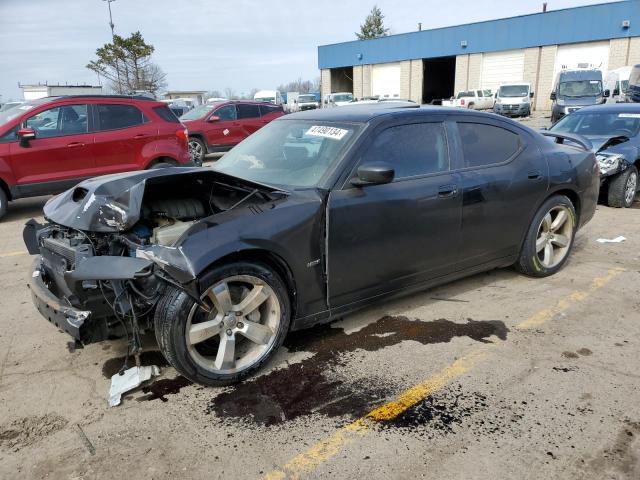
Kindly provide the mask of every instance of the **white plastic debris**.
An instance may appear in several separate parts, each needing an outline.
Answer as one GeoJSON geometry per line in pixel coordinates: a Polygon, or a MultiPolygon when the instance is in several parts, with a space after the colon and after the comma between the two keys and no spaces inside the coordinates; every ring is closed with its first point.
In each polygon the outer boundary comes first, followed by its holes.
{"type": "Polygon", "coordinates": [[[597,242],[602,244],[609,243],[620,243],[626,240],[627,239],[623,236],[618,236],[618,237],[611,239],[600,238],[596,240],[597,242]]]}
{"type": "Polygon", "coordinates": [[[116,406],[121,403],[121,396],[125,393],[136,388],[153,377],[160,375],[160,371],[159,367],[155,365],[150,365],[152,366],[134,367],[130,368],[124,371],[122,375],[117,373],[111,377],[111,384],[108,401],[110,407],[116,406]]]}

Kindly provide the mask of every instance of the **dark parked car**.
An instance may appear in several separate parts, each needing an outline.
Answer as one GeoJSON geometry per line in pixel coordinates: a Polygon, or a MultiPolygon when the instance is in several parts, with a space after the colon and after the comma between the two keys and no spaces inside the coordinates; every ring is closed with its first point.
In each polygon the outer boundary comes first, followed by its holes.
{"type": "Polygon", "coordinates": [[[552,101],[552,107],[551,122],[554,123],[560,119],[565,115],[573,112],[583,107],[605,103],[606,99],[611,93],[607,90],[603,90],[603,84],[602,71],[595,69],[580,69],[576,70],[563,70],[558,73],[555,80],[553,89],[550,97],[552,101]]]}
{"type": "Polygon", "coordinates": [[[282,106],[269,103],[239,100],[219,102],[198,106],[181,116],[181,120],[189,130],[189,149],[192,159],[197,165],[201,165],[206,153],[225,152],[268,123],[284,114],[282,106]]]}
{"type": "Polygon", "coordinates": [[[80,180],[98,175],[165,166],[193,165],[188,154],[186,130],[165,104],[143,97],[115,96],[61,96],[29,101],[0,113],[0,218],[6,213],[7,201],[27,197],[59,193],[77,184],[80,180]]]}
{"type": "Polygon", "coordinates": [[[619,103],[585,108],[565,117],[551,128],[551,132],[576,134],[587,138],[592,144],[592,149],[596,153],[601,173],[602,184],[601,191],[608,205],[614,207],[631,207],[639,187],[638,176],[638,170],[640,166],[640,104],[619,103]]]}
{"type": "Polygon", "coordinates": [[[30,283],[35,305],[44,317],[85,344],[127,335],[134,353],[139,348],[138,333],[153,328],[162,353],[179,372],[195,382],[213,386],[239,381],[259,368],[279,348],[287,332],[327,321],[381,299],[417,291],[485,270],[513,265],[528,276],[543,277],[557,272],[569,257],[576,231],[594,215],[599,185],[595,155],[583,147],[552,144],[538,133],[511,120],[491,114],[435,107],[423,108],[377,104],[296,113],[274,121],[229,152],[211,169],[167,169],[98,178],[84,182],[48,202],[44,210],[49,223],[43,226],[30,221],[24,232],[29,251],[37,254],[30,283]]]}

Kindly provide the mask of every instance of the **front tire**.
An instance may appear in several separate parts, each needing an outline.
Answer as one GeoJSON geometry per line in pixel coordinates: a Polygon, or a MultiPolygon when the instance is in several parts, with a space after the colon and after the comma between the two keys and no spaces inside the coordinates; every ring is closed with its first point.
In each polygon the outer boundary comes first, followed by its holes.
{"type": "Polygon", "coordinates": [[[611,178],[609,182],[607,196],[607,206],[619,208],[627,208],[631,207],[634,201],[637,190],[638,182],[638,171],[635,166],[631,166],[624,171],[611,178]]]}
{"type": "Polygon", "coordinates": [[[257,263],[238,262],[214,268],[205,274],[200,281],[203,293],[201,300],[207,307],[200,306],[181,289],[169,288],[156,307],[155,319],[155,330],[159,346],[169,363],[181,374],[194,382],[209,386],[221,386],[237,383],[255,372],[274,355],[284,340],[290,324],[290,306],[288,293],[281,278],[267,266],[257,263]]]}
{"type": "Polygon", "coordinates": [[[554,195],[545,201],[536,214],[529,228],[518,260],[515,265],[516,269],[526,275],[536,277],[544,277],[552,275],[561,269],[569,257],[572,249],[577,228],[577,219],[574,206],[566,196],[554,195]]]}
{"type": "Polygon", "coordinates": [[[8,206],[8,200],[7,196],[2,187],[0,187],[0,219],[1,219],[6,215],[8,206]]]}
{"type": "Polygon", "coordinates": [[[189,137],[188,147],[189,153],[194,163],[198,166],[202,166],[207,150],[205,145],[203,141],[196,137],[189,137]]]}

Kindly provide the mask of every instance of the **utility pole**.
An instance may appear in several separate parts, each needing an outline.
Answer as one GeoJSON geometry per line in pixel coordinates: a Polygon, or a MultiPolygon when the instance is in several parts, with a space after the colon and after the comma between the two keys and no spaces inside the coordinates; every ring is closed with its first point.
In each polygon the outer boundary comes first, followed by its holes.
{"type": "MultiPolygon", "coordinates": [[[[109,25],[111,30],[112,38],[112,43],[115,44],[115,36],[114,25],[112,17],[111,3],[116,0],[102,0],[107,3],[108,7],[109,15],[109,25]]],[[[118,82],[118,93],[122,94],[122,85],[120,77],[120,72],[117,61],[116,59],[116,70],[118,82]]]]}

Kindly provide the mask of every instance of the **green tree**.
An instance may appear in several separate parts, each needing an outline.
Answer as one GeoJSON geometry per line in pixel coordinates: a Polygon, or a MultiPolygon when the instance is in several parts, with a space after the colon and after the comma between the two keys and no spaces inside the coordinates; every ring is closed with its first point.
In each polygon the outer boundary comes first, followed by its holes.
{"type": "Polygon", "coordinates": [[[385,27],[383,22],[384,16],[379,8],[374,5],[374,6],[369,14],[366,18],[364,24],[360,25],[360,32],[355,33],[358,39],[361,40],[373,39],[387,36],[389,29],[385,27]]]}
{"type": "Polygon", "coordinates": [[[96,50],[97,59],[89,62],[86,67],[109,81],[111,87],[116,93],[124,94],[139,90],[149,91],[155,94],[166,85],[166,74],[155,64],[151,60],[151,56],[155,49],[152,45],[145,42],[139,30],[126,38],[114,34],[113,43],[107,43],[96,50]]]}

